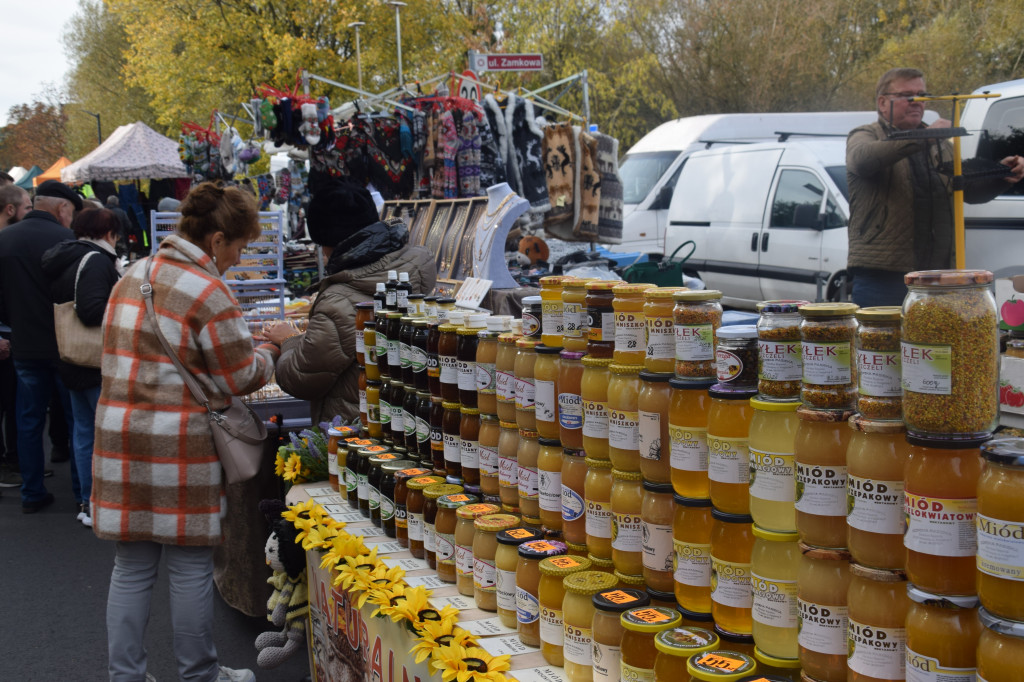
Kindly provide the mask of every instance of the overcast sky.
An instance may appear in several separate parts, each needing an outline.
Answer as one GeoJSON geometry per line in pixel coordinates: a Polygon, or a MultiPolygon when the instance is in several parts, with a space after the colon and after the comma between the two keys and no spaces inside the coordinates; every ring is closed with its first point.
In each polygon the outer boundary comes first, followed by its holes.
{"type": "Polygon", "coordinates": [[[79,0],[0,0],[3,30],[0,34],[0,126],[7,124],[7,112],[14,105],[31,103],[36,95],[41,93],[46,82],[61,86],[68,67],[60,38],[64,26],[76,10],[79,0]]]}

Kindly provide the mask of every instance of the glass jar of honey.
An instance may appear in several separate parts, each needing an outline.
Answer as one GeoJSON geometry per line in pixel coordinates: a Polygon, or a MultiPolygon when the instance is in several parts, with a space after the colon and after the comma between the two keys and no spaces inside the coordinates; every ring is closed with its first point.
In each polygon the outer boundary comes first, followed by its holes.
{"type": "Polygon", "coordinates": [[[593,280],[583,278],[567,277],[562,281],[563,323],[563,347],[568,351],[585,352],[589,328],[585,301],[587,293],[586,285],[593,280]]]}
{"type": "Polygon", "coordinates": [[[760,315],[757,323],[758,341],[758,390],[764,400],[790,400],[799,399],[802,369],[799,307],[809,302],[797,300],[773,300],[757,303],[757,309],[760,315]]]}
{"type": "Polygon", "coordinates": [[[858,395],[857,410],[865,418],[883,420],[902,420],[901,351],[900,340],[901,308],[897,306],[861,308],[855,314],[858,324],[855,339],[855,345],[858,395]]]}
{"type": "MultiPolygon", "coordinates": [[[[497,555],[498,547],[497,534],[503,531],[514,529],[519,523],[519,519],[512,515],[497,513],[501,508],[496,505],[486,505],[492,508],[494,512],[478,515],[474,514],[472,546],[464,550],[462,545],[457,546],[457,561],[462,558],[462,563],[457,563],[460,580],[466,567],[462,552],[468,553],[472,563],[471,575],[473,595],[478,607],[483,610],[493,612],[497,610],[498,602],[498,593],[497,589],[498,573],[497,555]]],[[[514,622],[514,588],[511,613],[514,622]]],[[[463,515],[471,513],[463,510],[463,515]]],[[[460,522],[464,521],[460,515],[460,522]]]]}
{"type": "Polygon", "coordinates": [[[853,344],[857,323],[854,317],[857,306],[851,303],[811,303],[800,307],[803,372],[801,392],[801,399],[809,408],[829,410],[848,410],[853,408],[856,400],[856,388],[853,375],[853,344]]]}
{"type": "Polygon", "coordinates": [[[669,381],[672,377],[672,373],[656,373],[644,370],[640,372],[641,386],[637,399],[638,427],[638,448],[640,456],[640,469],[645,479],[653,482],[671,484],[671,476],[669,445],[669,413],[671,393],[669,381]]]}
{"type": "Polygon", "coordinates": [[[442,497],[448,495],[456,495],[465,491],[462,485],[442,483],[428,486],[423,489],[423,540],[425,559],[432,570],[437,568],[437,539],[436,518],[440,507],[438,500],[442,497]]]}
{"type": "MultiPolygon", "coordinates": [[[[381,467],[382,477],[380,491],[380,503],[381,525],[386,537],[397,538],[397,521],[396,517],[397,505],[395,500],[396,474],[400,471],[406,471],[417,466],[418,462],[411,460],[386,461],[381,467]]],[[[424,473],[429,473],[429,471],[421,469],[415,469],[424,473]]]]}
{"type": "Polygon", "coordinates": [[[801,407],[797,412],[799,420],[794,445],[796,469],[796,523],[801,542],[814,547],[846,549],[847,541],[847,501],[846,497],[847,475],[846,456],[851,430],[847,423],[853,412],[837,410],[814,410],[801,407]]]}
{"type": "Polygon", "coordinates": [[[476,357],[480,331],[486,331],[486,314],[470,314],[465,317],[464,326],[459,328],[457,332],[457,361],[459,396],[458,400],[463,406],[472,407],[478,407],[477,384],[477,372],[476,357]]]}
{"type": "Polygon", "coordinates": [[[717,383],[708,390],[711,401],[707,418],[707,431],[709,495],[715,508],[731,514],[749,514],[750,507],[749,484],[749,427],[754,411],[749,402],[756,393],[756,389],[742,389],[717,383]]]}
{"type": "Polygon", "coordinates": [[[500,494],[499,479],[499,459],[500,423],[497,416],[492,414],[481,414],[480,419],[478,456],[479,460],[480,486],[483,495],[492,495],[496,496],[500,494]]]}
{"type": "Polygon", "coordinates": [[[685,498],[675,494],[674,498],[673,541],[674,555],[673,570],[674,592],[680,607],[692,612],[711,613],[711,559],[712,507],[709,499],[685,498]]]}
{"type": "Polygon", "coordinates": [[[461,462],[460,435],[461,419],[460,404],[456,402],[443,402],[444,414],[442,425],[445,471],[447,476],[460,477],[462,473],[461,462]]]}
{"type": "Polygon", "coordinates": [[[906,660],[906,623],[910,602],[907,595],[906,578],[902,572],[871,569],[855,564],[850,564],[851,579],[848,594],[848,627],[849,649],[847,664],[849,682],[874,682],[878,680],[905,680],[906,660]]]}
{"type": "Polygon", "coordinates": [[[511,332],[506,332],[499,335],[497,352],[495,364],[495,386],[496,408],[499,419],[503,421],[514,422],[516,417],[515,408],[515,373],[514,369],[517,352],[516,342],[520,336],[511,332]]]}
{"type": "Polygon", "coordinates": [[[563,542],[538,540],[519,545],[518,550],[519,557],[516,572],[516,598],[519,639],[528,646],[539,647],[541,643],[540,636],[540,609],[539,594],[540,572],[539,565],[542,560],[549,557],[564,555],[567,549],[563,542]]]}
{"type": "Polygon", "coordinates": [[[981,472],[980,442],[925,439],[908,435],[907,440],[910,444],[904,478],[906,529],[904,536],[907,576],[914,585],[930,593],[944,595],[976,595],[978,571],[976,567],[977,537],[976,523],[978,482],[981,472]]]}
{"type": "Polygon", "coordinates": [[[848,614],[848,591],[850,583],[849,553],[844,551],[814,549],[800,544],[802,555],[797,576],[798,628],[798,645],[800,662],[805,675],[811,679],[826,682],[846,682],[846,673],[848,614]]]}
{"type": "Polygon", "coordinates": [[[585,300],[588,330],[587,354],[593,357],[611,358],[614,350],[615,334],[615,312],[613,306],[614,295],[613,288],[619,285],[618,281],[599,280],[588,282],[586,288],[587,294],[585,300]]]}
{"type": "Polygon", "coordinates": [[[645,369],[650,372],[673,374],[675,363],[674,303],[673,294],[684,289],[679,287],[650,288],[644,292],[644,313],[646,329],[646,354],[643,360],[645,369]]]}
{"type": "Polygon", "coordinates": [[[459,519],[456,512],[462,507],[479,503],[479,497],[462,493],[457,493],[440,496],[437,500],[437,512],[435,518],[435,551],[438,577],[445,582],[453,584],[457,583],[456,554],[456,531],[459,519]]]}
{"type": "Polygon", "coordinates": [[[415,414],[416,432],[415,436],[416,442],[417,457],[424,466],[432,466],[431,433],[431,425],[430,421],[432,408],[432,397],[428,391],[423,390],[416,393],[416,410],[415,414]]]}
{"type": "Polygon", "coordinates": [[[519,443],[519,430],[514,422],[499,421],[500,429],[498,447],[498,471],[499,493],[502,504],[519,507],[517,452],[519,443]]]}
{"type": "Polygon", "coordinates": [[[540,628],[541,652],[546,662],[559,667],[563,665],[564,622],[563,603],[566,596],[566,590],[563,580],[570,575],[589,569],[589,559],[577,556],[556,556],[543,559],[539,565],[541,575],[538,590],[538,596],[540,607],[540,628]]]}
{"type": "Polygon", "coordinates": [[[757,337],[758,333],[755,325],[733,325],[720,328],[716,333],[717,340],[716,351],[716,376],[720,387],[756,390],[757,384],[758,342],[757,337]]]}
{"type": "Polygon", "coordinates": [[[625,365],[613,363],[610,367],[611,376],[608,386],[608,447],[609,457],[614,467],[622,471],[640,472],[638,398],[640,386],[639,374],[643,365],[625,365]]]}
{"type": "Polygon", "coordinates": [[[446,411],[443,406],[445,402],[439,396],[431,396],[430,429],[431,466],[437,475],[446,475],[446,469],[444,453],[444,418],[446,411]]]}
{"type": "Polygon", "coordinates": [[[595,635],[597,608],[593,600],[597,594],[607,591],[614,585],[614,578],[607,574],[591,570],[572,573],[563,579],[565,594],[562,607],[564,623],[563,635],[564,643],[564,671],[569,682],[593,682],[597,672],[598,662],[594,653],[596,648],[595,635]]]}
{"type": "Polygon", "coordinates": [[[613,515],[611,501],[613,485],[612,467],[610,461],[598,460],[587,457],[585,461],[588,466],[584,489],[584,497],[586,508],[586,544],[589,552],[596,557],[603,559],[612,559],[612,541],[613,515]]]}
{"type": "MultiPolygon", "coordinates": [[[[621,642],[625,630],[621,622],[622,613],[632,608],[645,607],[650,603],[649,595],[642,590],[615,588],[612,581],[612,585],[592,595],[592,604],[595,610],[592,619],[593,665],[593,678],[595,682],[618,682],[620,678],[621,652],[621,642]]],[[[615,577],[609,575],[607,580],[614,581],[615,577]]]]}
{"type": "Polygon", "coordinates": [[[681,626],[659,632],[655,637],[655,646],[658,652],[655,662],[654,671],[655,682],[678,682],[688,675],[686,664],[690,658],[718,648],[721,640],[712,630],[701,628],[681,626]]]}
{"type": "Polygon", "coordinates": [[[752,529],[755,539],[751,557],[751,581],[753,596],[753,624],[752,633],[756,646],[768,656],[796,661],[798,657],[797,580],[801,555],[797,542],[797,532],[779,532],[762,529],[755,524],[752,529]]]}
{"type": "Polygon", "coordinates": [[[624,631],[621,642],[620,679],[624,682],[654,682],[654,667],[658,652],[655,646],[655,636],[660,632],[677,627],[681,620],[680,614],[674,610],[656,606],[633,607],[621,614],[620,621],[624,631]]]}
{"type": "Polygon", "coordinates": [[[438,531],[436,544],[439,567],[444,553],[446,560],[450,559],[451,571],[460,594],[472,596],[474,592],[474,558],[473,547],[475,527],[474,520],[479,517],[500,512],[500,506],[481,502],[479,496],[462,493],[439,499],[439,508],[442,500],[461,503],[455,508],[456,526],[451,536],[442,542],[440,529],[438,531]]]}
{"type": "Polygon", "coordinates": [[[905,429],[902,422],[865,419],[862,415],[855,415],[848,421],[852,430],[847,450],[847,505],[848,545],[854,561],[867,567],[901,571],[905,565],[905,551],[903,547],[904,514],[903,475],[909,447],[905,439],[905,429]]]}
{"type": "Polygon", "coordinates": [[[560,354],[559,371],[556,385],[557,389],[558,415],[558,438],[566,448],[583,449],[583,420],[584,416],[581,390],[584,370],[582,362],[584,355],[582,351],[563,350],[560,354]]]}
{"type": "Polygon", "coordinates": [[[394,473],[395,485],[394,489],[395,511],[395,536],[401,546],[409,548],[409,541],[408,496],[409,491],[407,484],[409,480],[430,474],[431,470],[424,468],[407,468],[394,473]]]}
{"type": "Polygon", "coordinates": [[[444,400],[451,402],[458,402],[459,398],[458,385],[458,361],[457,357],[458,335],[458,330],[461,325],[461,314],[456,325],[451,319],[438,327],[440,334],[438,342],[438,360],[440,369],[439,376],[441,395],[444,400]]]}
{"type": "Polygon", "coordinates": [[[642,559],[642,570],[648,589],[673,594],[675,587],[673,577],[674,567],[673,528],[675,512],[673,500],[673,489],[670,483],[656,483],[646,480],[642,480],[643,498],[641,509],[642,530],[641,535],[642,559]]]}
{"type": "Polygon", "coordinates": [[[440,363],[438,350],[440,338],[439,322],[436,316],[428,316],[428,323],[425,343],[426,361],[426,378],[429,391],[432,397],[441,397],[440,388],[440,363]]]}
{"type": "Polygon", "coordinates": [[[499,336],[509,331],[511,327],[511,316],[488,316],[485,321],[486,329],[479,331],[475,358],[476,372],[475,381],[478,405],[482,414],[497,415],[497,394],[496,379],[499,336]]]}
{"type": "Polygon", "coordinates": [[[534,368],[535,400],[535,411],[536,429],[542,438],[559,439],[558,391],[556,387],[560,362],[560,348],[541,345],[536,347],[537,356],[534,368]]]}
{"type": "Polygon", "coordinates": [[[588,470],[584,451],[565,448],[562,453],[560,514],[561,512],[563,537],[567,543],[583,545],[586,549],[586,519],[585,482],[588,470]]]}
{"type": "Polygon", "coordinates": [[[751,561],[754,539],[752,528],[752,518],[748,515],[729,514],[713,508],[710,547],[712,572],[711,585],[711,612],[717,626],[729,632],[748,635],[752,632],[752,615],[753,597],[751,585],[751,561]]]}
{"type": "Polygon", "coordinates": [[[749,400],[753,411],[749,429],[750,494],[750,513],[756,525],[764,529],[782,532],[796,531],[796,519],[794,506],[795,494],[795,462],[794,447],[798,421],[796,410],[801,405],[797,402],[770,401],[757,398],[749,400]]]}
{"type": "Polygon", "coordinates": [[[479,449],[480,445],[479,438],[481,426],[480,410],[476,408],[462,406],[460,410],[459,444],[461,475],[466,485],[473,486],[479,485],[481,480],[479,449]]]}
{"type": "Polygon", "coordinates": [[[517,462],[519,506],[521,512],[524,517],[539,518],[539,473],[537,468],[540,446],[537,432],[520,429],[516,458],[517,462]]]}
{"type": "Polygon", "coordinates": [[[675,307],[673,313],[674,330],[676,342],[675,359],[675,373],[677,378],[687,380],[708,380],[715,379],[717,374],[715,353],[716,339],[716,331],[720,327],[723,313],[721,304],[722,292],[714,290],[680,291],[674,294],[675,307]]]}
{"type": "Polygon", "coordinates": [[[908,679],[943,680],[967,682],[975,679],[977,646],[983,628],[978,616],[978,598],[973,596],[959,597],[931,595],[908,583],[907,588],[910,605],[906,621],[906,669],[908,679]]]}
{"type": "Polygon", "coordinates": [[[425,497],[423,491],[430,486],[444,483],[444,478],[437,476],[419,476],[409,479],[406,484],[407,492],[408,529],[409,547],[410,553],[417,558],[424,559],[426,555],[425,551],[424,536],[425,529],[424,516],[425,497]]]}
{"type": "Polygon", "coordinates": [[[615,345],[613,358],[616,363],[627,365],[643,365],[646,353],[646,324],[644,312],[644,292],[654,287],[654,284],[646,283],[633,284],[629,283],[619,283],[613,289],[614,298],[612,304],[615,315],[615,345]]]}
{"type": "MultiPolygon", "coordinates": [[[[503,625],[510,628],[517,628],[516,583],[516,573],[518,562],[518,547],[524,543],[543,539],[542,534],[532,530],[514,527],[496,532],[497,546],[495,550],[495,599],[497,613],[503,625]]],[[[512,519],[517,519],[513,514],[501,514],[512,519]]]]}
{"type": "Polygon", "coordinates": [[[1024,529],[1024,500],[1019,492],[1024,489],[1024,438],[1006,438],[989,441],[981,447],[984,464],[978,483],[977,506],[977,578],[978,594],[986,610],[995,616],[1024,622],[1024,529]]]}
{"type": "Polygon", "coordinates": [[[707,389],[713,385],[713,381],[693,382],[674,379],[669,381],[670,389],[669,423],[671,480],[676,493],[684,497],[695,498],[709,498],[707,426],[707,417],[712,401],[707,389]]]}
{"type": "Polygon", "coordinates": [[[548,276],[540,278],[541,289],[540,294],[542,309],[542,326],[541,341],[545,346],[561,348],[563,344],[564,324],[562,295],[563,291],[563,282],[568,278],[564,276],[548,276]]]}
{"type": "Polygon", "coordinates": [[[562,528],[561,496],[562,447],[559,441],[540,437],[539,442],[540,447],[537,462],[539,506],[539,516],[546,530],[559,532],[562,528]]]}
{"type": "Polygon", "coordinates": [[[977,651],[977,679],[981,682],[1017,682],[1024,667],[1024,624],[1014,621],[999,619],[982,608],[979,611],[979,617],[984,627],[980,636],[977,651]]]}
{"type": "Polygon", "coordinates": [[[366,372],[368,381],[379,381],[381,377],[377,362],[376,327],[376,322],[373,320],[369,320],[364,323],[362,335],[364,347],[364,368],[366,372]]]}
{"type": "Polygon", "coordinates": [[[386,315],[387,336],[386,340],[387,350],[387,356],[388,374],[393,379],[402,380],[401,362],[400,341],[403,313],[396,310],[394,311],[388,311],[386,315]]]}
{"type": "Polygon", "coordinates": [[[382,438],[383,432],[381,425],[380,393],[382,385],[380,381],[367,379],[367,433],[371,438],[378,439],[382,438]]]}
{"type": "Polygon", "coordinates": [[[622,471],[612,468],[613,483],[611,491],[612,530],[611,535],[612,558],[614,562],[616,571],[629,575],[639,575],[643,574],[642,561],[642,538],[643,526],[641,514],[644,494],[641,482],[641,473],[622,471]]]}
{"type": "Polygon", "coordinates": [[[535,341],[539,344],[542,340],[542,300],[540,296],[526,296],[521,300],[522,308],[522,333],[523,337],[531,339],[535,341]]]}
{"type": "Polygon", "coordinates": [[[582,446],[592,459],[609,460],[609,447],[608,440],[609,432],[608,389],[611,359],[594,358],[588,355],[581,360],[584,368],[580,386],[580,392],[583,409],[582,446]]]}
{"type": "Polygon", "coordinates": [[[534,370],[537,358],[536,348],[538,344],[534,339],[524,337],[518,340],[516,344],[518,350],[514,365],[515,381],[515,403],[516,421],[521,429],[536,430],[536,390],[534,370]]]}

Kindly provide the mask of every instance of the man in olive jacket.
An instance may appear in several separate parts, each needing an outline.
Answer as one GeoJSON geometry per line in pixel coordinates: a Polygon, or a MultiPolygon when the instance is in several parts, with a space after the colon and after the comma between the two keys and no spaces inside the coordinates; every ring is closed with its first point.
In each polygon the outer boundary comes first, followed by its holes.
{"type": "MultiPolygon", "coordinates": [[[[952,164],[953,148],[948,139],[889,140],[890,131],[950,127],[950,121],[940,118],[929,126],[923,123],[925,102],[913,100],[926,94],[924,76],[918,69],[896,68],[885,73],[876,86],[876,104],[880,119],[874,123],[856,128],[848,136],[846,161],[851,213],[848,234],[848,268],[853,278],[853,301],[861,306],[900,305],[907,292],[902,275],[914,270],[951,268],[954,262],[954,232],[951,177],[938,171],[940,164],[952,164]]],[[[1012,170],[1009,176],[966,183],[963,199],[969,203],[986,203],[1024,176],[1024,159],[1012,155],[1000,161],[1012,170]]]]}
{"type": "Polygon", "coordinates": [[[312,307],[306,332],[284,341],[275,374],[280,387],[294,397],[310,401],[312,423],[330,422],[337,414],[349,422],[359,416],[358,367],[356,361],[355,319],[357,302],[371,301],[377,282],[386,282],[388,270],[408,272],[413,293],[429,293],[436,286],[435,256],[425,247],[408,245],[408,231],[400,221],[381,222],[369,191],[352,184],[334,181],[316,188],[307,213],[309,236],[322,247],[327,262],[325,276],[318,286],[318,295],[312,307]]]}

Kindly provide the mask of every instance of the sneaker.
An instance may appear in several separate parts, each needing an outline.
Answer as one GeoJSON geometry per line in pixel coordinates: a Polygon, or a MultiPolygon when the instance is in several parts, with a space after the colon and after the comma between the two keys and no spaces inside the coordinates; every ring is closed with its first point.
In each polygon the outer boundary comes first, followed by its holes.
{"type": "Polygon", "coordinates": [[[9,487],[20,487],[22,484],[22,479],[21,474],[4,467],[0,469],[0,488],[9,487]]]}
{"type": "Polygon", "coordinates": [[[47,493],[44,497],[39,500],[22,503],[22,512],[26,514],[35,513],[54,503],[55,499],[52,493],[47,493]]]}
{"type": "Polygon", "coordinates": [[[247,669],[240,669],[236,670],[222,666],[220,666],[217,682],[255,682],[256,678],[253,672],[247,669]]]}
{"type": "Polygon", "coordinates": [[[81,503],[79,504],[80,510],[77,516],[77,520],[81,522],[86,527],[91,528],[93,524],[91,516],[89,502],[81,503]]]}

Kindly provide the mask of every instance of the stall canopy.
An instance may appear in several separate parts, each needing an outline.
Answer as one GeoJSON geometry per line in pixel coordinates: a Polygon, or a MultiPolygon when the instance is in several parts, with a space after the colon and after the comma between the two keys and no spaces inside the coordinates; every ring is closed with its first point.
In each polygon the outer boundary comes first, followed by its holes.
{"type": "Polygon", "coordinates": [[[188,177],[188,172],[179,158],[178,143],[158,133],[140,121],[119,128],[104,142],[89,154],[61,170],[61,179],[67,183],[84,183],[94,181],[107,181],[139,179],[188,177]]]}
{"type": "Polygon", "coordinates": [[[33,165],[31,169],[15,182],[16,185],[26,190],[31,190],[33,187],[33,179],[44,172],[38,165],[33,165]]]}
{"type": "Polygon", "coordinates": [[[59,160],[52,165],[44,172],[32,179],[33,186],[37,187],[43,182],[50,180],[61,180],[61,170],[72,163],[68,158],[62,156],[59,160]]]}
{"type": "Polygon", "coordinates": [[[6,172],[12,177],[14,182],[18,182],[28,171],[23,167],[19,166],[15,166],[6,172]]]}

